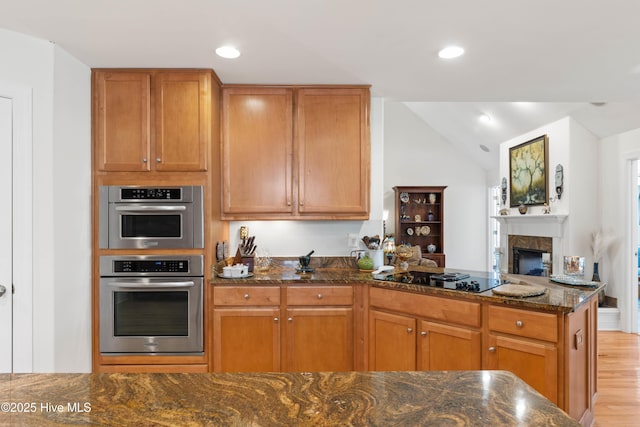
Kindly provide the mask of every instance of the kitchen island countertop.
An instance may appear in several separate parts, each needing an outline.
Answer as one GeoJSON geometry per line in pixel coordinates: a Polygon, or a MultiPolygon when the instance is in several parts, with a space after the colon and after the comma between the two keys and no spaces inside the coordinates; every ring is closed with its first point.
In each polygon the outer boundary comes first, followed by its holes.
{"type": "Polygon", "coordinates": [[[505,371],[420,371],[402,372],[178,374],[0,374],[0,425],[29,425],[48,426],[81,425],[104,426],[120,425],[213,426],[332,426],[341,425],[364,426],[419,426],[423,425],[490,426],[503,425],[518,426],[578,426],[578,423],[514,375],[505,371]]]}

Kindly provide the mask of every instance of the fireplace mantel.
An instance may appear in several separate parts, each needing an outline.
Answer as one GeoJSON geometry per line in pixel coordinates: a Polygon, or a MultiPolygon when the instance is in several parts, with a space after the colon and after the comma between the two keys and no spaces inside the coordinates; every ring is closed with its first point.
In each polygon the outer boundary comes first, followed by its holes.
{"type": "Polygon", "coordinates": [[[506,227],[507,234],[513,234],[531,236],[558,237],[562,237],[563,232],[562,227],[564,221],[568,218],[568,214],[527,214],[523,215],[503,215],[490,217],[499,221],[502,226],[506,227]]]}

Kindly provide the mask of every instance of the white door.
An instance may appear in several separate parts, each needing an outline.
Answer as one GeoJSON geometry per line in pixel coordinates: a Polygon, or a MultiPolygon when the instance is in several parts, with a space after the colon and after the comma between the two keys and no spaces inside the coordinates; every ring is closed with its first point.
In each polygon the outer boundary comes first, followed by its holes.
{"type": "Polygon", "coordinates": [[[0,97],[0,194],[2,194],[3,206],[0,210],[0,373],[7,373],[12,372],[12,355],[13,351],[12,334],[13,329],[12,300],[12,281],[13,277],[12,246],[12,205],[13,201],[12,192],[12,99],[0,97]]]}

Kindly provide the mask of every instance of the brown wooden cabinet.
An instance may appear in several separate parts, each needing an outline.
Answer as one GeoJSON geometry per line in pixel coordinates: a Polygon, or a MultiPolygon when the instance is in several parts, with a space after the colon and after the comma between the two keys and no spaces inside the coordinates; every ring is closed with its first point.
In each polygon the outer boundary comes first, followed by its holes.
{"type": "Polygon", "coordinates": [[[369,370],[436,370],[481,369],[481,336],[480,325],[480,304],[476,303],[423,295],[418,295],[377,288],[371,288],[370,293],[370,304],[373,308],[369,311],[369,370]]]}
{"type": "Polygon", "coordinates": [[[206,171],[211,142],[212,86],[212,72],[204,70],[119,70],[101,69],[93,71],[94,124],[95,162],[96,171],[124,172],[159,171],[206,171]]]}
{"type": "Polygon", "coordinates": [[[240,372],[279,371],[281,363],[280,352],[281,343],[280,338],[280,287],[241,286],[233,287],[215,287],[213,300],[215,307],[212,312],[213,349],[212,362],[213,370],[217,372],[240,372]]]}
{"type": "Polygon", "coordinates": [[[436,261],[439,267],[445,267],[444,238],[444,191],[447,186],[395,186],[394,190],[395,194],[395,238],[396,244],[408,244],[414,246],[420,246],[423,257],[436,261]]]}
{"type": "Polygon", "coordinates": [[[414,317],[372,309],[369,313],[369,370],[378,371],[409,371],[417,369],[416,348],[416,321],[414,317]]]}
{"type": "Polygon", "coordinates": [[[328,286],[287,286],[286,291],[287,306],[286,311],[286,325],[284,329],[284,340],[286,345],[284,370],[289,372],[314,371],[352,371],[354,367],[354,319],[353,314],[354,294],[352,286],[328,286]]]}
{"type": "Polygon", "coordinates": [[[362,87],[291,87],[225,86],[222,91],[222,158],[223,180],[222,210],[224,219],[367,219],[369,212],[370,147],[369,136],[369,89],[362,87]]]}
{"type": "Polygon", "coordinates": [[[297,286],[283,287],[284,299],[281,304],[280,287],[238,286],[214,287],[213,332],[213,366],[215,371],[229,372],[286,371],[292,372],[311,371],[352,371],[355,365],[354,350],[355,346],[354,339],[353,288],[349,286],[297,286]],[[285,314],[285,320],[280,322],[280,312],[285,314]]]}
{"type": "Polygon", "coordinates": [[[422,320],[420,324],[420,332],[418,338],[419,343],[418,350],[418,369],[423,370],[478,370],[482,369],[481,356],[481,331],[473,330],[456,326],[436,323],[422,320]]]}

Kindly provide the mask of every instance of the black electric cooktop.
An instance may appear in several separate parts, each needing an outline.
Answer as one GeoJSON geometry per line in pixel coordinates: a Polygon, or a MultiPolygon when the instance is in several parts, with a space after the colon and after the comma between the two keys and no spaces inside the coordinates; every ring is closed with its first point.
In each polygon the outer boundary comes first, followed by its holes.
{"type": "Polygon", "coordinates": [[[496,287],[505,283],[498,278],[491,275],[478,275],[456,272],[449,272],[441,274],[434,274],[426,272],[411,271],[390,275],[384,280],[405,283],[409,283],[427,286],[473,293],[479,293],[496,287]]]}

